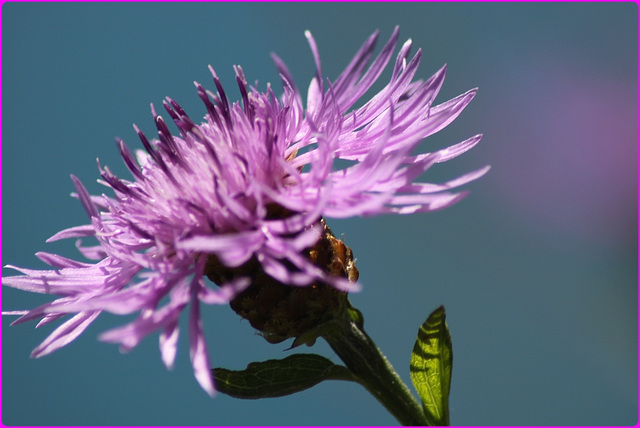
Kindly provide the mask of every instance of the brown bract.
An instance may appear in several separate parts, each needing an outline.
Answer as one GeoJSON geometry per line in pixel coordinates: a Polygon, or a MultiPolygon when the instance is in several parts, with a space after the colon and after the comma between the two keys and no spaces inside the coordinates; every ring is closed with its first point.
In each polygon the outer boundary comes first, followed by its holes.
{"type": "MultiPolygon", "coordinates": [[[[278,343],[290,338],[299,338],[324,323],[338,317],[350,306],[347,300],[347,294],[320,280],[306,286],[285,285],[265,273],[255,257],[237,268],[229,268],[223,265],[215,255],[210,255],[205,266],[205,273],[209,279],[218,284],[223,284],[240,277],[251,277],[251,285],[232,300],[229,305],[239,315],[248,320],[255,329],[259,330],[269,343],[278,343]]],[[[323,218],[321,220],[322,236],[314,246],[304,251],[304,255],[329,275],[346,278],[351,282],[357,281],[359,275],[353,257],[351,249],[342,241],[334,236],[323,218]]],[[[315,336],[301,341],[310,345],[315,341],[315,336]]],[[[293,266],[288,265],[289,270],[296,271],[293,266]]],[[[293,346],[301,344],[296,341],[293,346]]]]}

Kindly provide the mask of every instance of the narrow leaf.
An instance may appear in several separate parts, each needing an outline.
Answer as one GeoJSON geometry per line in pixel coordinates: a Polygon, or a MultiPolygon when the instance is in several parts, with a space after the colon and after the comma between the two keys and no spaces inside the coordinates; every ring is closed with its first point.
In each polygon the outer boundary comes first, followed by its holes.
{"type": "Polygon", "coordinates": [[[250,363],[245,370],[234,371],[221,368],[212,369],[217,391],[221,392],[236,398],[253,399],[284,396],[307,389],[325,380],[346,380],[355,381],[353,374],[344,366],[336,365],[326,358],[313,354],[295,354],[280,360],[272,360],[250,363]]]}
{"type": "Polygon", "coordinates": [[[412,381],[422,401],[426,416],[430,419],[433,425],[449,425],[449,414],[448,401],[450,386],[453,356],[451,338],[445,319],[445,312],[444,307],[440,305],[428,318],[418,331],[418,337],[411,356],[410,373],[412,381]]]}

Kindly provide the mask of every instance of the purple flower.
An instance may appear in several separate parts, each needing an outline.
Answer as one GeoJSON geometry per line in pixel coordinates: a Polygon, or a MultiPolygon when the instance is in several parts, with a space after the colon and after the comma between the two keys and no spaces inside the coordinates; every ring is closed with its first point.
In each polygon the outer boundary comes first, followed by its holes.
{"type": "Polygon", "coordinates": [[[68,228],[48,240],[94,237],[99,244],[84,247],[78,239],[78,248],[91,264],[44,252],[36,255],[54,269],[34,270],[12,267],[24,275],[3,278],[4,285],[32,292],[57,295],[57,299],[29,311],[5,312],[22,315],[15,323],[39,319],[39,326],[73,314],[31,353],[35,357],[46,355],[74,340],[103,311],[119,314],[140,314],[133,322],[100,335],[102,341],[118,343],[124,351],[134,348],[146,335],[160,330],[160,352],[165,365],[170,368],[175,361],[179,315],[189,305],[189,338],[191,358],[198,383],[210,394],[214,393],[199,304],[226,304],[252,283],[249,276],[236,275],[215,285],[204,280],[211,261],[232,270],[252,261],[258,264],[262,272],[278,282],[297,287],[322,282],[344,291],[357,289],[357,282],[316,265],[303,253],[319,240],[323,232],[323,219],[384,214],[426,212],[448,207],[466,195],[449,191],[484,175],[486,167],[439,185],[413,181],[434,164],[452,159],[473,147],[480,139],[480,134],[440,151],[411,155],[418,142],[449,125],[475,96],[475,89],[438,105],[432,104],[446,76],[444,66],[426,81],[413,80],[421,58],[421,50],[410,58],[411,40],[404,44],[397,55],[389,83],[361,107],[352,108],[379,77],[391,58],[399,36],[397,28],[376,58],[371,61],[378,33],[372,34],[335,82],[323,78],[317,46],[311,35],[306,33],[318,69],[309,87],[306,108],[285,64],[274,56],[283,84],[283,94],[279,99],[269,86],[264,93],[247,85],[242,68],[235,69],[242,100],[231,105],[214,70],[210,68],[218,94],[209,93],[198,83],[194,83],[207,111],[203,124],[196,123],[169,97],[162,104],[180,132],[172,136],[163,118],[151,107],[159,138],[151,141],[134,125],[146,151],[131,153],[122,140],[117,141],[125,163],[133,175],[133,181],[121,179],[99,165],[104,185],[112,189],[114,196],[90,196],[79,180],[72,176],[78,197],[90,219],[90,224],[68,228]]]}

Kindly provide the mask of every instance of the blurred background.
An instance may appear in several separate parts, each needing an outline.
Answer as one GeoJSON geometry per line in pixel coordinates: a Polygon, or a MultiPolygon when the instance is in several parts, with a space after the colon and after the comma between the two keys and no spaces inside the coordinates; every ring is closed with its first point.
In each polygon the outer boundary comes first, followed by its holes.
{"type": "MultiPolygon", "coordinates": [[[[311,30],[319,45],[324,75],[334,80],[368,36],[379,28],[381,45],[400,24],[401,42],[409,38],[425,51],[418,76],[425,79],[446,63],[448,72],[439,102],[479,86],[478,96],[452,126],[421,144],[422,151],[431,151],[483,132],[483,141],[468,154],[428,171],[424,180],[443,181],[490,163],[491,173],[468,187],[471,195],[453,208],[431,214],[332,221],[328,223],[354,250],[364,289],[350,299],[364,313],[367,330],[408,384],[409,358],[419,326],[440,303],[446,307],[454,348],[450,422],[455,425],[634,425],[637,421],[637,282],[638,6],[634,3],[302,3],[110,3],[3,3],[2,14],[2,264],[44,268],[33,254],[41,249],[77,258],[73,242],[43,242],[59,230],[88,222],[79,203],[68,195],[74,190],[68,174],[76,174],[93,194],[101,192],[95,158],[129,179],[113,140],[119,135],[133,148],[141,147],[131,125],[135,123],[149,135],[154,129],[148,103],[159,105],[167,94],[179,102],[195,121],[206,113],[191,82],[214,88],[207,66],[214,65],[231,99],[239,99],[231,66],[241,64],[249,81],[281,87],[269,53],[275,52],[286,62],[303,93],[316,70],[303,31],[311,30]]],[[[7,425],[393,425],[397,423],[360,385],[328,381],[302,393],[278,399],[243,401],[220,395],[212,399],[197,386],[189,362],[186,328],[181,337],[176,368],[169,373],[161,363],[155,334],[125,356],[115,346],[96,341],[97,334],[130,320],[105,314],[71,345],[38,360],[29,359],[30,352],[53,330],[52,324],[34,331],[35,323],[8,327],[14,317],[2,317],[2,422],[7,425]]],[[[241,370],[250,362],[288,356],[288,343],[270,345],[227,307],[207,307],[203,313],[212,365],[241,370]]],[[[2,310],[31,309],[49,298],[9,289],[2,289],[2,310]]],[[[324,342],[299,351],[319,353],[338,361],[324,342]]]]}

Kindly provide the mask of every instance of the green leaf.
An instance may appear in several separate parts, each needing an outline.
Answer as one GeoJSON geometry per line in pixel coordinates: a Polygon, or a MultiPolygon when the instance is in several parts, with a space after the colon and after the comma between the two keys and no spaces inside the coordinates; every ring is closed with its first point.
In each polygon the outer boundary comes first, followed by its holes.
{"type": "Polygon", "coordinates": [[[448,404],[453,356],[451,338],[445,319],[445,312],[444,307],[440,305],[428,318],[418,331],[418,337],[411,356],[410,373],[412,381],[421,399],[426,416],[430,419],[433,425],[449,425],[449,409],[448,404]]]}
{"type": "Polygon", "coordinates": [[[217,390],[232,397],[246,399],[253,399],[273,397],[278,397],[295,393],[309,388],[325,380],[346,380],[355,381],[353,374],[344,366],[336,365],[326,358],[313,354],[295,354],[280,360],[272,360],[250,363],[245,370],[234,371],[221,368],[212,369],[217,390]]]}

